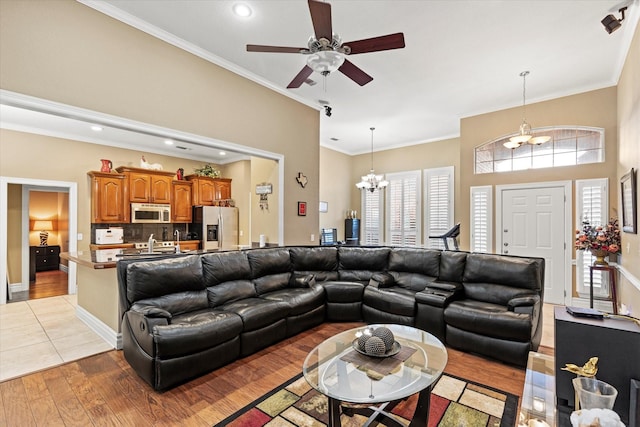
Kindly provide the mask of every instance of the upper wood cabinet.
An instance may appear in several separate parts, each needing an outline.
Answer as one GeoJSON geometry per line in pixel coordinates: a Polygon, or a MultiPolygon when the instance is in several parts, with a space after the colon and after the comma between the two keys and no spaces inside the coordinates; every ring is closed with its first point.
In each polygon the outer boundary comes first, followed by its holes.
{"type": "Polygon", "coordinates": [[[122,223],[129,222],[129,203],[127,199],[125,202],[126,188],[126,175],[93,171],[87,173],[91,178],[92,203],[91,204],[91,223],[122,223]]]}
{"type": "Polygon", "coordinates": [[[146,203],[167,204],[171,204],[172,188],[172,182],[175,174],[172,172],[167,172],[127,167],[118,167],[116,171],[125,175],[128,181],[128,186],[129,202],[146,203]]]}
{"type": "Polygon", "coordinates": [[[171,214],[173,223],[190,223],[192,220],[192,187],[193,183],[189,181],[179,180],[174,180],[172,183],[172,203],[171,214]]]}
{"type": "Polygon", "coordinates": [[[215,192],[215,196],[216,200],[222,200],[231,199],[231,184],[232,180],[223,178],[215,178],[214,181],[215,192]]]}
{"type": "Polygon", "coordinates": [[[193,182],[192,197],[192,202],[195,207],[200,205],[207,206],[213,205],[214,200],[216,200],[216,196],[215,183],[213,178],[196,175],[189,175],[184,178],[189,181],[193,182]]]}

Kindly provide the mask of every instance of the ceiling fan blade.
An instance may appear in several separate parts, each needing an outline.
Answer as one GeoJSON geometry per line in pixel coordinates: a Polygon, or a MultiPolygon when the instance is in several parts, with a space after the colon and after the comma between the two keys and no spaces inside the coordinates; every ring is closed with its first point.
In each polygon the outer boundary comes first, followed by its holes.
{"type": "Polygon", "coordinates": [[[342,46],[348,46],[351,50],[350,55],[356,54],[396,49],[405,47],[404,37],[403,33],[396,33],[383,36],[343,43],[342,46]]]}
{"type": "Polygon", "coordinates": [[[318,39],[325,38],[330,41],[332,40],[332,31],[331,8],[331,4],[314,0],[308,0],[309,8],[316,38],[318,39]]]}
{"type": "Polygon", "coordinates": [[[361,86],[363,86],[374,79],[358,67],[346,59],[345,59],[344,63],[337,69],[355,82],[361,86]]]}
{"type": "Polygon", "coordinates": [[[248,44],[245,49],[249,52],[260,52],[283,53],[300,53],[305,50],[304,48],[290,47],[273,46],[257,45],[248,44]]]}
{"type": "Polygon", "coordinates": [[[299,88],[312,73],[314,71],[310,67],[305,65],[305,66],[294,78],[289,84],[286,88],[299,88]]]}

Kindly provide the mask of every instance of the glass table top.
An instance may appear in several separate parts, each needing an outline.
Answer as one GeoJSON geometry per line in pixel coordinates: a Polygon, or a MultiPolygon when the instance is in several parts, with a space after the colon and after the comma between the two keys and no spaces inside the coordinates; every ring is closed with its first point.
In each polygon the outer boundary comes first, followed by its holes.
{"type": "Polygon", "coordinates": [[[312,387],[327,396],[344,402],[357,403],[377,403],[388,402],[404,398],[425,389],[435,383],[443,373],[448,359],[446,348],[436,337],[422,330],[407,326],[387,324],[386,325],[369,325],[345,331],[326,340],[313,349],[304,361],[303,368],[304,377],[312,387]],[[367,329],[374,329],[381,326],[385,326],[393,332],[395,339],[401,346],[400,353],[393,358],[407,359],[402,361],[360,355],[351,344],[367,329]],[[385,365],[392,371],[381,375],[379,365],[385,365]]]}
{"type": "Polygon", "coordinates": [[[518,427],[550,427],[555,426],[555,371],[554,360],[552,356],[547,355],[535,352],[530,352],[529,354],[525,377],[525,382],[522,399],[518,427]]]}

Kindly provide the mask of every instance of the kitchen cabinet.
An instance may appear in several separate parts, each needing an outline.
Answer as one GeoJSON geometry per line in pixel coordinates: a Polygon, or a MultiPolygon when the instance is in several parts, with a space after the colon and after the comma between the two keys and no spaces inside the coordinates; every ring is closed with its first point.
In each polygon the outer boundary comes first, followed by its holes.
{"type": "Polygon", "coordinates": [[[126,194],[126,175],[120,174],[92,171],[87,173],[91,178],[91,223],[124,223],[129,222],[129,205],[126,194]]]}
{"type": "Polygon", "coordinates": [[[192,203],[195,206],[211,206],[216,199],[215,184],[214,178],[207,177],[196,175],[190,175],[185,178],[189,181],[193,182],[192,203]]]}
{"type": "Polygon", "coordinates": [[[224,200],[231,199],[231,179],[221,178],[214,178],[215,198],[217,200],[224,200]]]}
{"type": "Polygon", "coordinates": [[[175,175],[173,172],[167,172],[127,167],[120,167],[115,170],[124,174],[127,178],[129,202],[138,203],[171,204],[172,182],[175,175]]]}
{"type": "Polygon", "coordinates": [[[193,183],[189,181],[180,180],[172,182],[172,204],[171,209],[172,223],[190,223],[192,219],[192,189],[193,183]]]}
{"type": "Polygon", "coordinates": [[[193,182],[193,195],[192,202],[194,206],[208,206],[215,205],[217,201],[231,199],[231,184],[232,180],[227,178],[213,178],[196,175],[190,175],[185,177],[189,181],[193,182]]]}
{"type": "Polygon", "coordinates": [[[56,245],[52,245],[48,246],[30,246],[30,264],[29,281],[35,281],[35,273],[39,271],[58,270],[60,262],[59,253],[60,255],[60,246],[56,245]]]}

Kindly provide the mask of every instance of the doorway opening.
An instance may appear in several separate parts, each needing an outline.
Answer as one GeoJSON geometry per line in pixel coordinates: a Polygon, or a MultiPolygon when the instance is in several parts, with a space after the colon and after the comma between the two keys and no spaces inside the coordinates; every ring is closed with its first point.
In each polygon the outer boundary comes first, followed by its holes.
{"type": "MultiPolygon", "coordinates": [[[[29,289],[30,233],[35,232],[38,236],[39,230],[30,231],[29,202],[29,191],[34,190],[65,194],[60,212],[64,212],[64,238],[67,252],[77,252],[77,242],[75,238],[69,238],[77,236],[77,183],[73,182],[56,181],[11,177],[0,177],[0,233],[0,276],[6,277],[6,285],[0,288],[0,305],[12,300],[14,288],[19,292],[29,289]]],[[[76,294],[76,267],[74,263],[70,263],[66,268],[66,294],[76,294]]],[[[57,276],[56,281],[61,279],[57,276]]]]}

